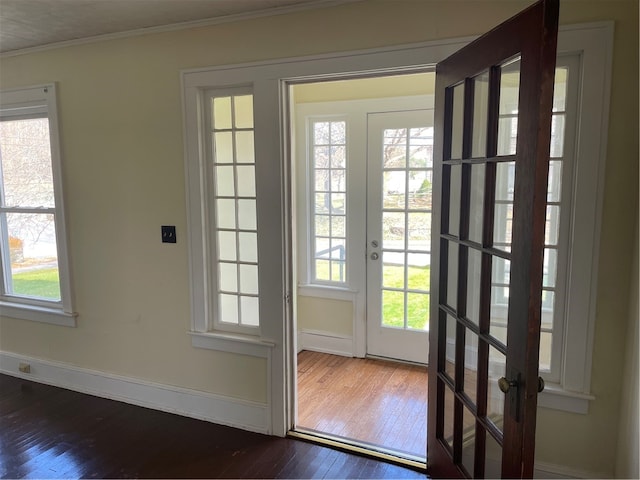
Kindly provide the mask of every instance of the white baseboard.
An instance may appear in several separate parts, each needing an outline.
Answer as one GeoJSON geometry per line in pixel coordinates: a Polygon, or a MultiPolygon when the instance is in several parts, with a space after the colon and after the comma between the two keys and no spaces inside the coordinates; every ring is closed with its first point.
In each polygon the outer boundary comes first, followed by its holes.
{"type": "MultiPolygon", "coordinates": [[[[198,419],[264,434],[271,433],[269,422],[269,409],[267,404],[247,401],[219,395],[126,377],[78,367],[72,365],[6,352],[0,352],[0,373],[114,400],[198,419]],[[30,364],[31,373],[23,373],[19,371],[20,363],[30,364]]],[[[309,331],[300,331],[298,335],[298,350],[303,349],[352,357],[352,338],[329,335],[325,332],[309,331]]],[[[536,461],[534,478],[611,478],[614,472],[593,472],[574,469],[569,467],[536,461]]]]}
{"type": "Polygon", "coordinates": [[[590,471],[582,470],[560,465],[536,461],[534,467],[534,478],[547,479],[598,479],[613,478],[613,471],[609,472],[601,471],[590,471]]]}
{"type": "Polygon", "coordinates": [[[199,391],[126,377],[78,367],[72,365],[5,352],[0,352],[0,372],[13,376],[114,400],[238,428],[259,433],[270,433],[268,405],[199,391]],[[19,363],[30,364],[30,373],[19,372],[19,363]]]}
{"type": "Polygon", "coordinates": [[[343,356],[354,357],[354,351],[353,338],[350,336],[343,336],[321,331],[303,329],[299,331],[297,335],[298,343],[297,348],[298,352],[306,350],[343,356]]]}

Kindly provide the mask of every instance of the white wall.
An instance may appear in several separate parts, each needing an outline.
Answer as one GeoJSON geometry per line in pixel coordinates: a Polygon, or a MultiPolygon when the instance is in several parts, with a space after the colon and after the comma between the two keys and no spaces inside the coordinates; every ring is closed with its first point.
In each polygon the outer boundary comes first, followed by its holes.
{"type": "MultiPolygon", "coordinates": [[[[186,332],[189,328],[189,304],[180,73],[182,69],[376,47],[480,34],[531,2],[527,1],[460,1],[368,0],[336,7],[220,25],[80,45],[0,59],[0,85],[4,88],[58,81],[62,148],[72,269],[79,315],[77,328],[62,328],[7,318],[0,318],[0,350],[161,384],[261,403],[267,402],[267,362],[261,358],[192,348],[186,332]],[[176,224],[178,244],[160,244],[160,230],[160,224],[176,224]]],[[[542,409],[539,413],[537,459],[573,470],[613,475],[616,459],[624,350],[629,314],[629,283],[638,193],[638,6],[636,0],[561,1],[561,24],[614,19],[616,28],[599,274],[592,391],[596,398],[586,416],[542,409]]]]}

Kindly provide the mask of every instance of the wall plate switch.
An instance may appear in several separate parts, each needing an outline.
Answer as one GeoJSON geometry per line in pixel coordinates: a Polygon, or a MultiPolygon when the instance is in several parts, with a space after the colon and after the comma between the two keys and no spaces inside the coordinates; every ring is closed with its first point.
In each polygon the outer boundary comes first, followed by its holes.
{"type": "Polygon", "coordinates": [[[163,226],[161,227],[162,235],[162,242],[165,243],[176,243],[176,230],[175,226],[163,226]]]}

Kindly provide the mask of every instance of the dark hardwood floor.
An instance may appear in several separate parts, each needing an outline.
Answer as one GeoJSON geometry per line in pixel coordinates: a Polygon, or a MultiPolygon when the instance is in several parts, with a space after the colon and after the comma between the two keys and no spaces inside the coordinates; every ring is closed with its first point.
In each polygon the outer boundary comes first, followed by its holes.
{"type": "Polygon", "coordinates": [[[405,468],[298,440],[274,437],[253,433],[44,385],[0,374],[0,478],[427,478],[424,474],[405,468]]]}

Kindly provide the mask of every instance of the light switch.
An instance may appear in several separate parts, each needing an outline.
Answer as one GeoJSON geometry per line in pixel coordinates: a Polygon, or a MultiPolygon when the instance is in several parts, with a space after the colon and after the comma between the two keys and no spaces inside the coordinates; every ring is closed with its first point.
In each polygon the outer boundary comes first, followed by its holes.
{"type": "Polygon", "coordinates": [[[176,243],[176,230],[175,226],[163,226],[161,227],[162,233],[162,242],[165,243],[176,243]]]}

